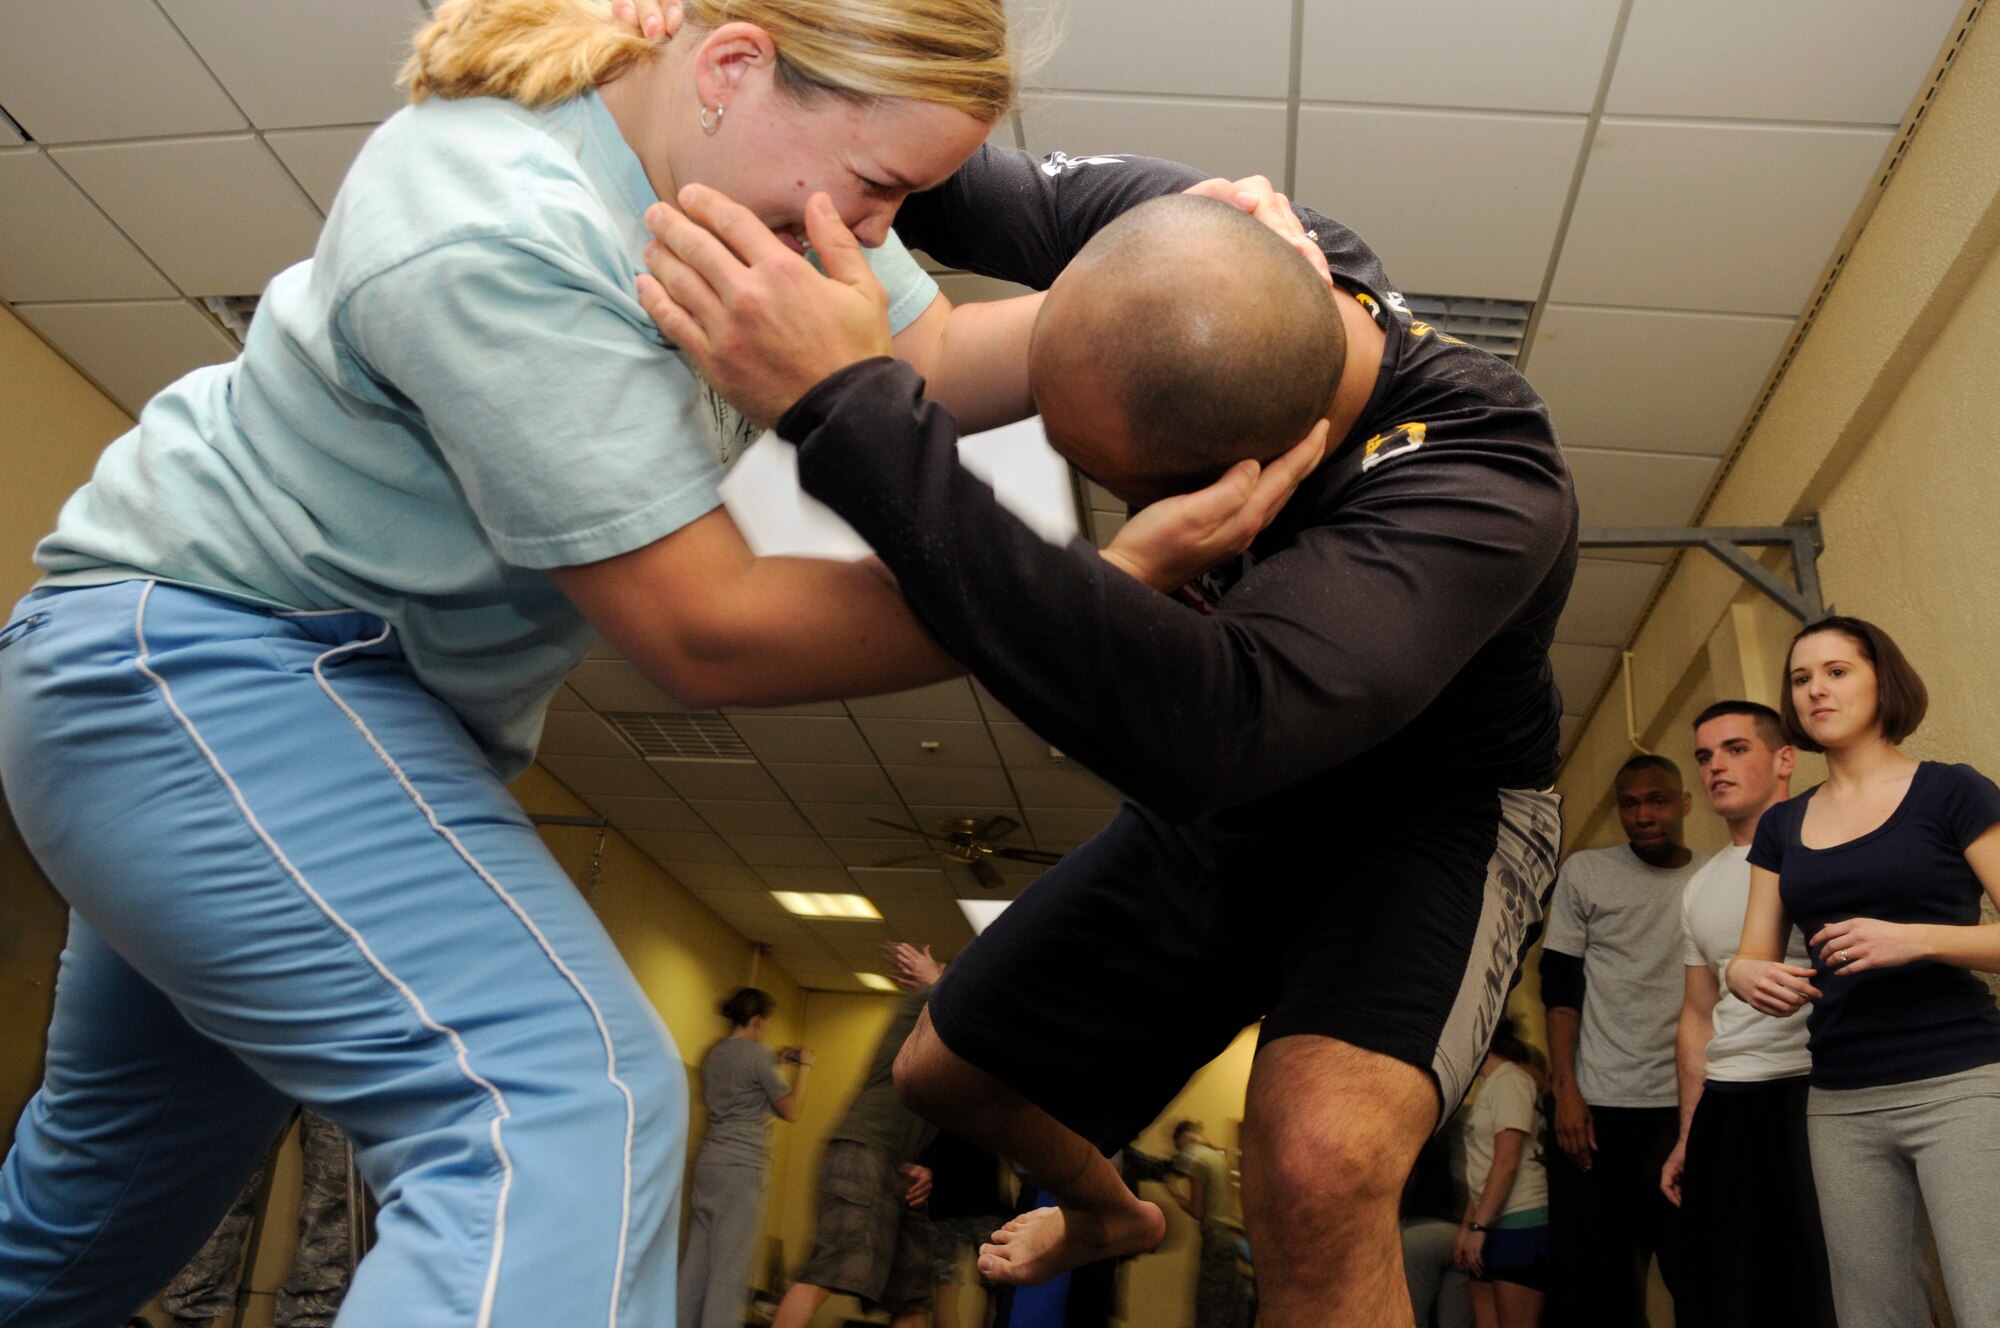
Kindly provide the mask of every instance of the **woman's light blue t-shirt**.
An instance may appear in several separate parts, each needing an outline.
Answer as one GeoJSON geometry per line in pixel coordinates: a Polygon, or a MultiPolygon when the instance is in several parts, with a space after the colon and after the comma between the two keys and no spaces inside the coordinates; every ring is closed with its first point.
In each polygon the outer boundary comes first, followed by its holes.
{"type": "MultiPolygon", "coordinates": [[[[498,100],[428,101],[397,113],[370,138],[346,178],[311,260],[279,273],[264,293],[244,351],[233,363],[194,371],[151,400],[134,429],[112,444],[35,553],[48,585],[83,585],[144,576],[294,609],[362,609],[392,623],[418,679],[452,706],[505,775],[531,761],[548,698],[596,637],[545,571],[620,555],[659,539],[718,506],[716,484],[741,427],[658,335],[633,293],[648,236],[640,217],[657,196],[595,92],[540,112],[498,100]]],[[[889,292],[892,328],[900,331],[928,307],[938,290],[893,237],[869,257],[889,292]]]]}

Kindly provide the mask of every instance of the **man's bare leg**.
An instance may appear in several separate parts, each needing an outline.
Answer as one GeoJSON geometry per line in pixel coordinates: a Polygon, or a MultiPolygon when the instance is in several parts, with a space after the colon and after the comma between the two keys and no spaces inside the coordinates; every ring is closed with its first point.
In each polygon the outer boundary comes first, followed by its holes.
{"type": "Polygon", "coordinates": [[[1413,1328],[1414,1318],[1402,1264],[1398,1211],[1402,1190],[1414,1161],[1438,1119],[1438,1094],[1430,1075],[1403,1062],[1326,1037],[1300,1035],[1277,1039],[1258,1051],[1251,1074],[1242,1139],[1242,1191],[1248,1235],[1256,1257],[1260,1328],[1413,1328]]]}
{"type": "Polygon", "coordinates": [[[979,1253],[979,1270],[992,1281],[1013,1284],[1036,1284],[1068,1269],[1101,1259],[1151,1251],[1165,1235],[1165,1218],[1157,1205],[1137,1198],[1097,1149],[1016,1091],[952,1053],[936,1034],[925,1010],[894,1064],[896,1086],[901,1099],[918,1113],[1021,1168],[1025,1178],[1055,1198],[1058,1204],[1010,1220],[979,1253]]]}
{"type": "Polygon", "coordinates": [[[773,1319],[772,1328],[807,1328],[813,1316],[819,1308],[832,1294],[831,1290],[801,1282],[794,1282],[785,1294],[773,1319]]]}

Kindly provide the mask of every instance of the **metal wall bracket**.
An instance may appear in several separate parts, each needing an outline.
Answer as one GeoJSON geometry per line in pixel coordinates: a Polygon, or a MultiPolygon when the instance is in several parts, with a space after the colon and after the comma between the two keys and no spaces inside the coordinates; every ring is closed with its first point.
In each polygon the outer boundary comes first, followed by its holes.
{"type": "Polygon", "coordinates": [[[1699,548],[1707,550],[1754,587],[1806,624],[1825,616],[1816,558],[1825,547],[1817,518],[1810,517],[1798,525],[1773,527],[1611,528],[1583,529],[1579,537],[1579,548],[1699,548]],[[1797,588],[1791,587],[1744,551],[1748,548],[1788,547],[1797,588]]]}

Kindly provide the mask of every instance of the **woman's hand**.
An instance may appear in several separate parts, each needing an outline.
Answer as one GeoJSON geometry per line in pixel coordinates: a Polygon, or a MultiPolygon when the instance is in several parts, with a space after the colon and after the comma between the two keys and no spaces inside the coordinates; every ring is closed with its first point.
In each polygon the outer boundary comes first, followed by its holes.
{"type": "Polygon", "coordinates": [[[1184,192],[1232,204],[1273,230],[1313,266],[1324,283],[1331,288],[1332,280],[1328,263],[1313,234],[1305,229],[1286,195],[1278,191],[1266,177],[1259,175],[1232,182],[1218,178],[1203,181],[1184,192]]]}
{"type": "Polygon", "coordinates": [[[1265,467],[1249,459],[1230,469],[1221,479],[1201,490],[1153,502],[1131,517],[1103,553],[1104,559],[1155,590],[1170,591],[1246,550],[1289,500],[1299,483],[1318,466],[1325,454],[1329,424],[1322,420],[1306,438],[1265,467]]]}
{"type": "Polygon", "coordinates": [[[945,966],[936,961],[928,944],[919,949],[904,941],[884,943],[884,950],[894,970],[898,985],[908,990],[933,985],[941,978],[945,966]]]}
{"type": "Polygon", "coordinates": [[[638,34],[656,40],[672,37],[683,24],[683,6],[673,0],[614,0],[611,10],[612,20],[638,34]]]}
{"type": "Polygon", "coordinates": [[[1482,1231],[1472,1231],[1470,1226],[1462,1224],[1454,1249],[1454,1265],[1477,1277],[1483,1272],[1483,1249],[1486,1233],[1482,1231]]]}
{"type": "Polygon", "coordinates": [[[1764,1014],[1780,1018],[1790,1016],[1803,1006],[1808,999],[1818,999],[1822,993],[1810,982],[1816,971],[1812,968],[1788,965],[1780,962],[1739,957],[1727,965],[1726,976],[1729,989],[1746,1003],[1764,1014]]]}
{"type": "Polygon", "coordinates": [[[1828,971],[1840,975],[1900,966],[1930,957],[1928,949],[1922,942],[1922,928],[1913,925],[1897,924],[1869,918],[1854,918],[1825,925],[1808,941],[1828,971]]]}
{"type": "Polygon", "coordinates": [[[699,373],[750,420],[768,427],[823,378],[853,363],[892,353],[885,291],[826,194],[814,194],[805,207],[806,229],[826,274],[778,238],[753,213],[711,188],[692,184],[679,192],[680,211],[662,202],[647,211],[646,222],[657,238],[645,251],[649,273],[638,278],[638,300],[662,333],[691,360],[699,373]]]}
{"type": "Polygon", "coordinates": [[[933,1174],[929,1168],[916,1164],[905,1164],[902,1168],[903,1173],[909,1183],[904,1196],[904,1201],[908,1207],[915,1208],[922,1207],[927,1201],[931,1194],[933,1186],[933,1174]]]}

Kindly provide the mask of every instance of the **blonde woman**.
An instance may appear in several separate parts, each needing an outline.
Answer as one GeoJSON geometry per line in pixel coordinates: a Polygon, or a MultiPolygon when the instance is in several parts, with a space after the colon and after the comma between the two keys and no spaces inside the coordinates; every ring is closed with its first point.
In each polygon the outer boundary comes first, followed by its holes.
{"type": "Polygon", "coordinates": [[[1027,410],[1021,311],[952,311],[887,231],[903,195],[949,176],[1009,105],[1015,84],[1001,0],[686,0],[686,26],[671,40],[641,37],[586,0],[451,0],[419,36],[406,75],[413,103],[378,130],[353,166],[312,259],[273,279],[240,358],[170,385],[108,451],[36,553],[47,574],[0,636],[0,778],[26,841],[72,909],[42,1090],[24,1115],[0,1180],[0,1322],[56,1327],[121,1321],[177,1268],[212,1227],[295,1099],[347,1129],[384,1210],[341,1322],[424,1326],[670,1323],[687,1089],[672,1043],[599,925],[505,790],[531,757],[549,695],[599,634],[684,703],[768,703],[905,688],[956,671],[915,624],[891,583],[866,567],[753,558],[716,498],[716,479],[742,432],[660,339],[634,296],[649,205],[694,183],[728,191],[795,248],[833,216],[873,249],[841,252],[880,274],[897,351],[928,371],[932,393],[972,421],[998,422],[1027,410]]]}

